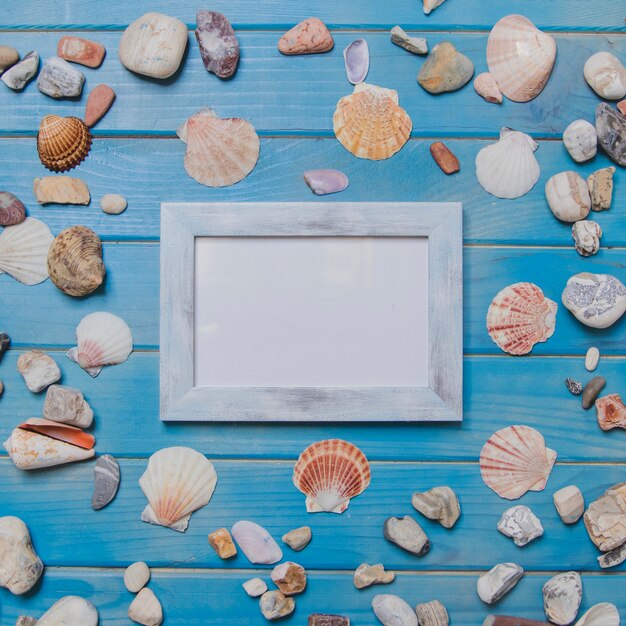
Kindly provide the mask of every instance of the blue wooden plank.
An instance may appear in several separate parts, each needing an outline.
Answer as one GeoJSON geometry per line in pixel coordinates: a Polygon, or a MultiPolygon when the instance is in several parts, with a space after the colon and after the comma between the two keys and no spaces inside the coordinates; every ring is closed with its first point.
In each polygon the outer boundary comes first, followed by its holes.
{"type": "MultiPolygon", "coordinates": [[[[97,134],[173,134],[183,121],[201,107],[212,106],[220,116],[237,116],[249,119],[261,133],[285,132],[332,135],[332,115],[340,98],[352,92],[352,86],[346,81],[342,49],[355,38],[355,33],[337,33],[335,50],[327,54],[287,57],[277,52],[277,32],[241,32],[242,57],[239,69],[232,80],[222,81],[204,70],[195,41],[191,42],[183,69],[170,80],[158,81],[135,75],[123,68],[116,58],[120,33],[102,32],[96,37],[109,51],[101,70],[86,70],[86,92],[102,81],[112,86],[118,94],[118,101],[96,128],[97,134]]],[[[416,83],[416,76],[424,60],[391,44],[388,32],[366,33],[371,55],[369,82],[398,90],[400,103],[412,117],[414,136],[495,136],[503,125],[541,137],[557,137],[573,119],[592,117],[599,99],[584,81],[582,70],[586,58],[599,50],[610,50],[620,56],[626,51],[626,35],[555,35],[559,51],[553,74],[543,92],[532,103],[521,104],[508,101],[501,106],[487,103],[475,93],[470,84],[456,93],[431,96],[416,83]]],[[[38,91],[32,81],[21,93],[15,93],[3,87],[0,103],[0,129],[2,133],[35,133],[44,113],[82,116],[85,99],[54,101],[38,91]]],[[[44,59],[54,54],[61,32],[8,32],[3,34],[3,43],[17,47],[22,53],[35,47],[44,59]]],[[[444,34],[428,34],[430,46],[448,38],[475,62],[477,72],[486,70],[486,35],[474,33],[444,34]]]]}

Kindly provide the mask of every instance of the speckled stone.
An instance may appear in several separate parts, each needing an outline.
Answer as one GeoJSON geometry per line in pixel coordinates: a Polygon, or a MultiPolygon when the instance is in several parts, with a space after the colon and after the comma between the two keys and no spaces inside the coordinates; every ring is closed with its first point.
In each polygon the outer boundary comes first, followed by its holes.
{"type": "Polygon", "coordinates": [[[572,394],[577,396],[581,394],[583,389],[582,383],[574,380],[570,378],[565,378],[565,384],[568,390],[572,394]]]}
{"type": "Polygon", "coordinates": [[[521,547],[526,545],[535,539],[543,535],[544,531],[540,521],[528,507],[524,505],[516,505],[504,511],[497,526],[498,530],[506,536],[512,538],[514,542],[517,546],[521,547]]]}
{"type": "Polygon", "coordinates": [[[617,321],[626,311],[626,286],[617,278],[608,274],[594,274],[585,272],[570,277],[562,294],[562,301],[564,305],[579,321],[587,326],[595,328],[607,328],[617,321]]]}
{"type": "Polygon", "coordinates": [[[600,103],[596,109],[596,119],[595,124],[598,137],[598,144],[614,162],[623,167],[626,167],[626,117],[606,103],[600,103]]]}
{"type": "Polygon", "coordinates": [[[615,567],[626,561],[626,543],[625,543],[618,547],[597,557],[598,562],[601,568],[605,569],[615,567]]]}
{"type": "Polygon", "coordinates": [[[582,581],[580,575],[576,572],[566,572],[555,576],[545,583],[543,587],[544,608],[546,615],[550,621],[558,626],[567,626],[573,623],[578,613],[582,598],[582,581]]]}
{"type": "Polygon", "coordinates": [[[455,91],[461,88],[472,78],[474,71],[474,65],[470,59],[456,50],[453,44],[444,41],[436,45],[422,67],[417,78],[419,84],[428,92],[434,94],[455,91]]]}
{"type": "Polygon", "coordinates": [[[201,56],[206,70],[221,78],[229,78],[235,73],[240,55],[240,49],[238,40],[230,23],[226,17],[217,11],[199,10],[196,15],[197,27],[195,34],[200,50],[201,56]]]}
{"type": "Polygon", "coordinates": [[[281,591],[268,591],[261,596],[259,604],[262,614],[266,619],[271,621],[283,618],[291,614],[295,609],[295,603],[294,598],[286,597],[281,591]]]}
{"type": "Polygon", "coordinates": [[[594,211],[602,211],[610,209],[612,201],[613,189],[613,176],[615,172],[615,167],[611,166],[597,170],[587,177],[587,183],[589,190],[591,201],[591,209],[594,211]]]}
{"type": "Polygon", "coordinates": [[[36,75],[39,65],[39,56],[37,52],[33,50],[28,53],[21,61],[2,73],[0,80],[5,83],[8,87],[16,91],[22,90],[29,81],[36,75]]]}
{"type": "Polygon", "coordinates": [[[384,524],[383,532],[385,539],[397,545],[407,551],[418,556],[423,556],[430,550],[430,543],[427,536],[421,527],[414,519],[409,516],[403,517],[391,517],[386,520],[384,524]]]}
{"type": "Polygon", "coordinates": [[[84,74],[66,61],[58,57],[52,57],[47,59],[37,79],[37,86],[40,92],[55,99],[77,97],[81,95],[85,79],[84,74]]]}

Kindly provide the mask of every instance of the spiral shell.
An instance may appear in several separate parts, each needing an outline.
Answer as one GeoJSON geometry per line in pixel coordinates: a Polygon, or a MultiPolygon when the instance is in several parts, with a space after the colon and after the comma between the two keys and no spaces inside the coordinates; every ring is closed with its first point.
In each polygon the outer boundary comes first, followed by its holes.
{"type": "Polygon", "coordinates": [[[41,122],[37,138],[37,147],[40,159],[43,165],[48,169],[55,172],[64,172],[72,169],[81,163],[89,154],[92,142],[92,137],[90,131],[83,121],[75,117],[62,117],[55,115],[46,115],[41,122]]]}

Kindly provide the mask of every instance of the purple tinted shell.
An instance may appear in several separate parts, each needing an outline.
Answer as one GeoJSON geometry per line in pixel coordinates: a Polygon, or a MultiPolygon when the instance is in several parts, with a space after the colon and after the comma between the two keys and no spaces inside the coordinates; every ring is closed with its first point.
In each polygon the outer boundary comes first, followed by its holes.
{"type": "Polygon", "coordinates": [[[331,169],[319,169],[317,170],[309,170],[304,173],[304,179],[306,183],[315,195],[325,195],[340,192],[346,189],[349,183],[348,177],[342,171],[331,169]]]}
{"type": "Polygon", "coordinates": [[[364,81],[369,69],[369,49],[366,40],[362,39],[357,39],[344,49],[344,61],[348,80],[353,84],[358,84],[364,81]]]}

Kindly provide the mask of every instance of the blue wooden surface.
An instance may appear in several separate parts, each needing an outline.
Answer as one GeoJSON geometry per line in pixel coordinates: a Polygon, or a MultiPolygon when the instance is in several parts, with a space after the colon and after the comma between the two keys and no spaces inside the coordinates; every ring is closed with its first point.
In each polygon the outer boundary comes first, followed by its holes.
{"type": "Polygon", "coordinates": [[[0,514],[18,514],[29,524],[37,549],[48,566],[41,585],[21,599],[0,590],[0,624],[12,625],[20,613],[39,615],[63,594],[83,594],[99,607],[102,625],[130,624],[125,613],[132,598],[122,585],[123,566],[139,558],[159,567],[151,584],[164,605],[167,624],[257,625],[263,622],[255,602],[244,595],[240,583],[258,573],[241,555],[231,562],[220,562],[206,542],[206,533],[242,518],[258,520],[277,537],[290,528],[309,522],[315,535],[310,550],[285,554],[310,569],[310,585],[289,623],[304,624],[310,611],[346,613],[356,626],[374,626],[369,600],[377,592],[399,593],[412,604],[438,598],[447,605],[454,625],[478,626],[489,611],[474,594],[477,575],[499,561],[516,560],[530,572],[496,610],[541,619],[541,586],[551,572],[575,568],[584,574],[584,609],[599,601],[615,602],[626,619],[625,566],[600,574],[595,551],[581,523],[567,528],[558,519],[550,498],[555,489],[574,482],[590,501],[613,483],[626,480],[626,435],[599,431],[593,410],[586,413],[562,385],[566,376],[587,380],[582,356],[595,343],[605,355],[598,371],[608,379],[607,392],[626,392],[624,323],[600,332],[582,327],[560,306],[555,335],[523,359],[502,355],[486,334],[483,321],[489,301],[502,286],[518,280],[533,280],[556,302],[569,275],[581,271],[608,271],[626,280],[625,171],[617,171],[614,208],[595,217],[605,230],[601,253],[583,260],[572,250],[570,228],[552,218],[542,193],[545,180],[558,171],[572,168],[584,175],[609,163],[602,154],[583,166],[574,166],[558,139],[566,124],[579,117],[591,120],[598,100],[582,79],[582,64],[596,50],[610,50],[626,60],[623,1],[525,0],[450,0],[426,17],[418,0],[377,2],[322,0],[216,0],[210,8],[224,11],[238,29],[243,52],[236,79],[224,82],[204,72],[192,34],[183,71],[163,84],[130,75],[116,60],[120,30],[146,10],[168,11],[193,27],[195,8],[180,0],[101,2],[30,0],[1,7],[0,42],[51,56],[62,33],[77,28],[108,47],[107,59],[100,70],[85,69],[87,89],[106,81],[118,91],[118,102],[97,128],[92,154],[74,174],[87,180],[94,198],[90,207],[37,206],[31,180],[46,173],[37,158],[34,138],[40,118],[48,112],[82,115],[85,99],[55,102],[39,93],[33,82],[19,95],[0,86],[0,188],[15,192],[55,233],[74,223],[89,225],[105,239],[106,284],[92,296],[78,300],[63,295],[50,283],[28,288],[0,275],[0,329],[11,333],[15,344],[0,366],[6,390],[0,404],[0,440],[4,440],[18,421],[40,414],[44,396],[29,394],[15,368],[19,354],[32,347],[47,347],[61,366],[64,383],[81,388],[94,408],[97,451],[119,457],[124,481],[115,503],[99,513],[90,510],[93,462],[27,474],[17,471],[4,454],[0,454],[0,514]],[[313,199],[301,173],[313,167],[339,167],[352,181],[340,200],[463,201],[465,230],[465,420],[462,425],[352,424],[164,424],[158,420],[159,208],[160,201],[292,201],[313,199]],[[468,87],[457,93],[432,98],[414,80],[423,61],[390,44],[387,29],[397,22],[435,43],[448,38],[473,59],[479,72],[486,68],[484,49],[489,27],[506,12],[519,12],[555,33],[559,50],[557,64],[545,91],[530,104],[487,105],[468,87]],[[546,535],[522,550],[494,529],[501,512],[509,505],[482,485],[477,460],[482,444],[494,430],[516,422],[537,427],[560,456],[546,490],[523,497],[544,522],[546,535]],[[351,90],[343,75],[342,48],[359,35],[367,38],[372,55],[369,81],[396,89],[414,124],[414,138],[392,159],[376,164],[354,159],[332,137],[331,120],[337,99],[351,90]],[[188,115],[203,105],[250,119],[263,135],[260,162],[249,178],[233,188],[204,189],[186,176],[182,164],[184,148],[173,132],[188,115]],[[215,460],[219,481],[212,504],[194,515],[186,536],[138,521],[145,501],[136,482],[150,454],[166,445],[191,445],[215,460]],[[341,516],[306,515],[303,497],[290,483],[293,460],[309,442],[334,435],[359,444],[373,462],[371,487],[341,516]],[[479,149],[494,138],[505,124],[539,137],[540,182],[525,198],[512,202],[491,197],[476,183],[473,160],[479,149]],[[464,515],[452,532],[421,519],[433,543],[432,552],[418,560],[383,540],[381,525],[387,516],[411,513],[411,492],[446,483],[458,491],[464,515]],[[133,328],[137,350],[127,362],[92,379],[64,356],[81,316],[97,309],[119,313],[133,328]],[[337,47],[328,55],[285,58],[274,47],[285,27],[314,14],[333,26],[337,47]],[[394,585],[359,592],[352,587],[351,570],[363,560],[382,562],[401,573],[394,585]],[[427,154],[431,136],[444,138],[461,160],[462,172],[445,178],[427,154]],[[101,194],[123,193],[130,205],[123,216],[105,216],[97,206],[101,194]]]}

